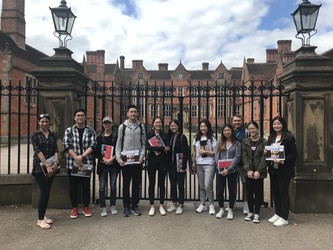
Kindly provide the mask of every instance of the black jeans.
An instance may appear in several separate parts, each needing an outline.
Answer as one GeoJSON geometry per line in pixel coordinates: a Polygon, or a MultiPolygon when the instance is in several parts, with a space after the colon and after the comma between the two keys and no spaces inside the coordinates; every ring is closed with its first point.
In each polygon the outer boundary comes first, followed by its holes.
{"type": "Polygon", "coordinates": [[[182,205],[184,204],[184,181],[186,174],[186,172],[182,173],[181,172],[177,172],[176,167],[175,165],[171,165],[170,169],[169,170],[169,175],[171,186],[171,198],[174,203],[178,202],[181,206],[182,205]],[[179,195],[178,197],[177,190],[177,186],[178,188],[179,195]]]}
{"type": "Polygon", "coordinates": [[[142,165],[135,164],[133,165],[127,165],[123,167],[122,166],[123,186],[123,204],[124,208],[131,208],[133,209],[138,207],[139,202],[140,198],[139,193],[140,195],[140,190],[142,175],[142,165]],[[130,186],[132,180],[132,198],[130,195],[130,186]]]}
{"type": "Polygon", "coordinates": [[[165,179],[167,171],[167,170],[162,168],[158,169],[157,169],[153,167],[149,167],[148,170],[149,183],[149,187],[148,189],[149,195],[150,205],[153,205],[154,203],[155,188],[156,180],[156,170],[158,173],[158,184],[160,200],[160,204],[163,204],[165,199],[165,179]]]}
{"type": "Polygon", "coordinates": [[[288,190],[289,190],[290,177],[288,176],[283,176],[272,173],[271,175],[270,173],[271,181],[271,188],[274,201],[275,209],[275,214],[276,214],[286,220],[288,220],[289,215],[290,201],[289,194],[288,190]]]}
{"type": "Polygon", "coordinates": [[[251,179],[247,177],[246,176],[247,195],[249,210],[250,213],[260,214],[260,209],[263,199],[263,179],[251,179]]]}
{"type": "Polygon", "coordinates": [[[50,192],[53,181],[53,177],[51,178],[46,178],[44,174],[42,173],[38,173],[40,174],[35,174],[34,176],[39,186],[40,192],[40,196],[38,204],[38,218],[39,220],[43,220],[45,216],[46,211],[49,199],[50,192]]]}
{"type": "Polygon", "coordinates": [[[226,176],[217,173],[216,176],[216,186],[217,198],[219,205],[220,209],[224,207],[224,200],[225,202],[224,196],[226,181],[228,181],[228,185],[229,203],[229,208],[233,209],[236,200],[236,196],[237,180],[238,174],[236,171],[235,173],[231,173],[226,176]]]}
{"type": "Polygon", "coordinates": [[[82,196],[82,200],[84,207],[88,207],[90,203],[90,177],[85,177],[71,176],[71,172],[69,169],[68,173],[69,177],[70,191],[70,198],[72,205],[73,209],[74,208],[78,207],[79,201],[79,187],[81,187],[82,196]]]}

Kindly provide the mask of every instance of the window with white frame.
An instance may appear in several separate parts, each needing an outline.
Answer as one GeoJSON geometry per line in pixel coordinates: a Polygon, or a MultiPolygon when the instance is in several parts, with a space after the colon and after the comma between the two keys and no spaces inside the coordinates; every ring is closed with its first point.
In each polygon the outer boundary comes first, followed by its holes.
{"type": "Polygon", "coordinates": [[[198,111],[198,106],[196,106],[192,105],[191,108],[191,117],[197,117],[198,113],[197,115],[198,111]]]}
{"type": "Polygon", "coordinates": [[[138,79],[143,79],[143,73],[138,73],[138,79]]]}
{"type": "Polygon", "coordinates": [[[225,105],[224,98],[219,97],[218,99],[217,97],[217,117],[220,118],[224,117],[225,111],[225,105]]]}
{"type": "Polygon", "coordinates": [[[171,105],[167,104],[163,106],[164,108],[164,116],[167,117],[171,117],[171,105]]]}
{"type": "Polygon", "coordinates": [[[28,102],[28,98],[30,98],[30,104],[32,105],[36,105],[37,103],[37,92],[36,90],[38,83],[37,79],[32,76],[26,76],[26,87],[30,87],[32,88],[28,90],[27,88],[26,92],[27,96],[26,97],[26,102],[28,102]]]}
{"type": "Polygon", "coordinates": [[[183,96],[183,87],[178,87],[178,96],[183,96]]]}
{"type": "Polygon", "coordinates": [[[208,105],[209,106],[205,105],[202,105],[201,108],[201,117],[204,118],[209,118],[210,116],[210,106],[208,105]],[[208,111],[207,109],[208,107],[208,111]]]}
{"type": "Polygon", "coordinates": [[[150,115],[151,117],[155,117],[158,116],[158,109],[159,109],[158,105],[150,104],[150,108],[149,112],[150,110],[150,115]]]}
{"type": "Polygon", "coordinates": [[[239,115],[240,113],[240,105],[236,105],[235,107],[234,114],[239,115]]]}

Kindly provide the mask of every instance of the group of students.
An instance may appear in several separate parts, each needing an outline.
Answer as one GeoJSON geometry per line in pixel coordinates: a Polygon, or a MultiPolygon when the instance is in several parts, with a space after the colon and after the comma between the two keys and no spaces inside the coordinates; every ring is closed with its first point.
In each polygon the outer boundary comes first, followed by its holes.
{"type": "MultiPolygon", "coordinates": [[[[80,164],[94,165],[94,159],[98,158],[97,171],[99,178],[99,198],[102,217],[109,215],[105,200],[108,187],[108,178],[110,182],[110,210],[112,215],[117,214],[116,201],[116,182],[118,174],[122,171],[123,185],[123,215],[128,218],[131,214],[139,216],[141,212],[139,208],[140,187],[142,178],[142,167],[146,150],[147,154],[149,185],[148,189],[150,205],[149,216],[155,215],[155,190],[157,173],[159,197],[159,207],[158,212],[163,216],[174,211],[178,215],[183,214],[184,204],[184,196],[186,171],[190,168],[196,172],[200,190],[200,205],[196,208],[196,212],[201,213],[209,209],[209,214],[214,215],[219,219],[226,215],[230,221],[234,218],[234,213],[237,189],[237,179],[239,175],[243,184],[245,220],[260,223],[259,214],[263,199],[263,180],[267,175],[267,168],[270,173],[272,192],[274,198],[275,214],[268,220],[276,226],[283,226],[288,224],[289,207],[289,199],[288,190],[290,178],[294,176],[294,167],[296,159],[296,143],[294,137],[289,133],[285,119],[281,117],[274,117],[272,124],[272,132],[267,141],[259,133],[259,125],[252,120],[245,129],[243,119],[240,115],[235,115],[231,124],[226,124],[222,127],[220,141],[214,136],[211,124],[206,118],[199,123],[198,132],[194,137],[192,165],[190,167],[191,154],[187,138],[182,131],[182,127],[178,120],[172,120],[169,124],[167,133],[163,131],[163,121],[161,117],[153,118],[152,129],[146,133],[144,127],[138,120],[138,108],[134,105],[129,105],[127,112],[128,119],[118,127],[118,134],[113,131],[113,122],[111,117],[103,117],[103,133],[97,136],[93,128],[86,126],[86,112],[82,109],[75,111],[74,118],[75,124],[65,130],[63,141],[64,151],[66,155],[66,164],[70,185],[70,198],[72,205],[70,217],[74,219],[80,214],[78,210],[79,186],[82,191],[83,214],[88,217],[92,215],[89,205],[90,199],[90,178],[73,175],[73,166],[80,164]],[[284,145],[286,158],[282,161],[277,159],[268,162],[265,157],[266,151],[265,145],[284,145]],[[167,172],[170,178],[172,203],[165,210],[164,206],[167,172]],[[217,197],[219,209],[216,214],[214,204],[213,181],[215,176],[217,197]],[[107,159],[103,150],[104,145],[113,146],[113,155],[107,159]],[[123,152],[138,152],[135,160],[127,162],[128,158],[124,157],[123,152]],[[229,207],[224,206],[225,185],[228,185],[229,207]],[[160,143],[156,144],[150,143],[154,137],[159,139],[160,143]]],[[[44,229],[50,228],[53,221],[45,216],[48,201],[54,175],[59,165],[58,159],[59,155],[54,133],[49,130],[50,116],[42,113],[39,117],[39,129],[31,134],[34,151],[33,169],[32,173],[35,177],[41,191],[38,207],[38,216],[37,225],[44,229]],[[45,166],[47,170],[47,177],[43,172],[41,166],[45,166]],[[50,157],[54,157],[52,162],[47,161],[50,157]]]]}

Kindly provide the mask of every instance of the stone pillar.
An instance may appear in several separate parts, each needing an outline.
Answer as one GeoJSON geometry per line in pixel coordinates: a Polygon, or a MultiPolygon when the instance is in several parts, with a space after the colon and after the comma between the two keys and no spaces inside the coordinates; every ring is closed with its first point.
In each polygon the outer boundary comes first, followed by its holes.
{"type": "Polygon", "coordinates": [[[291,210],[296,213],[331,213],[333,210],[333,114],[333,64],[332,57],[329,52],[326,56],[315,54],[316,47],[309,46],[307,47],[301,47],[296,53],[296,58],[291,62],[285,65],[283,73],[279,78],[282,82],[290,96],[286,100],[288,127],[296,137],[298,155],[295,169],[296,175],[291,181],[290,189],[291,205],[291,210]]]}
{"type": "MultiPolygon", "coordinates": [[[[73,124],[73,114],[76,109],[84,107],[84,97],[80,97],[78,93],[83,87],[87,86],[88,79],[84,74],[83,66],[71,58],[72,53],[73,52],[66,48],[56,48],[53,56],[41,59],[41,67],[32,73],[39,80],[38,93],[38,109],[40,113],[46,113],[50,115],[51,119],[51,130],[55,132],[60,154],[59,160],[61,165],[61,174],[55,178],[51,193],[49,206],[55,204],[57,205],[52,207],[62,208],[71,208],[69,197],[69,183],[65,167],[65,161],[63,153],[62,139],[64,134],[65,129],[73,124]]],[[[36,206],[38,201],[38,188],[33,184],[33,206],[36,206]]]]}

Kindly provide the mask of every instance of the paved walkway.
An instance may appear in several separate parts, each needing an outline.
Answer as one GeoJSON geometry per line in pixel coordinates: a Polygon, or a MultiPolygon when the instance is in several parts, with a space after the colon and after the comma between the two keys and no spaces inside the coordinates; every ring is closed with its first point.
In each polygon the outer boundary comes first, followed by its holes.
{"type": "Polygon", "coordinates": [[[55,220],[52,230],[40,230],[36,225],[36,219],[37,210],[24,205],[18,207],[10,206],[0,206],[0,249],[12,250],[23,249],[90,249],[218,249],[333,249],[333,214],[291,214],[288,226],[280,228],[275,227],[266,220],[273,214],[272,208],[261,208],[261,224],[245,221],[240,209],[235,212],[235,220],[229,221],[224,218],[219,220],[207,213],[196,214],[193,208],[199,204],[190,202],[185,204],[185,210],[182,215],[168,214],[163,217],[157,213],[152,217],[148,216],[149,203],[143,200],[140,205],[143,215],[139,216],[123,217],[121,206],[118,206],[118,214],[104,218],[100,217],[98,205],[91,206],[94,215],[87,219],[81,214],[78,219],[73,220],[69,218],[69,210],[61,209],[49,209],[46,214],[55,220]]]}

